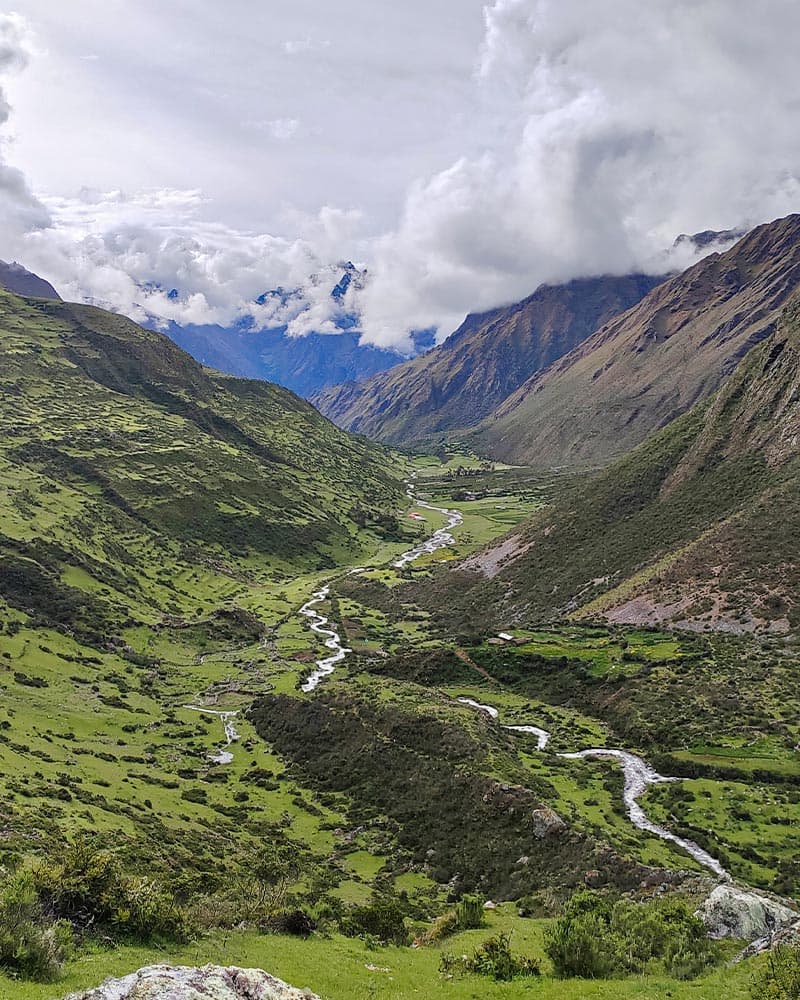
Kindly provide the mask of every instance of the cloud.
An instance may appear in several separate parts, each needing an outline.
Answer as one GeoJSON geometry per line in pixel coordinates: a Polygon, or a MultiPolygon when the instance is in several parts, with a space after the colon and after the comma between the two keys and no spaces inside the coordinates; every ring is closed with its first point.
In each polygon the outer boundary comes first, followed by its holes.
{"type": "MultiPolygon", "coordinates": [[[[0,161],[0,255],[12,253],[72,297],[96,300],[140,319],[147,311],[177,322],[227,322],[250,315],[257,324],[285,323],[293,335],[336,329],[342,307],[327,294],[339,260],[367,261],[370,279],[347,293],[347,310],[359,313],[367,341],[408,350],[410,330],[437,326],[443,338],[467,313],[520,299],[542,282],[604,272],[661,271],[690,263],[690,245],[665,253],[680,232],[744,227],[800,208],[800,150],[795,42],[800,32],[800,8],[794,0],[492,0],[464,0],[457,6],[414,0],[390,8],[362,0],[304,0],[278,13],[234,0],[224,10],[204,4],[190,23],[167,7],[154,19],[144,5],[132,12],[124,33],[109,6],[77,0],[68,9],[49,0],[24,0],[45,36],[30,90],[15,83],[14,102],[31,125],[21,129],[13,154],[48,196],[33,197],[22,174],[0,161]],[[255,303],[264,290],[300,289],[255,303]]],[[[0,72],[17,70],[26,62],[26,23],[9,14],[0,21],[0,72]]],[[[10,112],[2,96],[0,124],[10,112]]]]}
{"type": "MultiPolygon", "coordinates": [[[[51,222],[45,206],[31,193],[22,172],[6,163],[4,158],[0,156],[0,215],[2,239],[7,247],[12,248],[25,233],[45,227],[51,222]]],[[[16,14],[1,14],[0,19],[0,76],[5,76],[26,67],[29,56],[30,37],[25,21],[16,14]]],[[[11,110],[5,91],[0,88],[0,127],[8,122],[11,110]]]]}
{"type": "Polygon", "coordinates": [[[401,343],[409,328],[435,323],[446,333],[469,311],[521,298],[540,283],[588,274],[663,269],[671,263],[663,252],[680,232],[751,225],[800,208],[800,132],[794,127],[798,110],[795,41],[800,31],[800,8],[791,0],[652,0],[610,0],[600,6],[591,0],[498,0],[485,9],[485,36],[477,69],[484,103],[504,118],[506,128],[480,156],[466,157],[411,188],[399,226],[380,240],[365,301],[364,325],[367,339],[378,344],[401,343]]]}
{"type": "Polygon", "coordinates": [[[294,216],[299,230],[306,232],[292,240],[270,235],[247,232],[203,221],[199,213],[205,202],[199,191],[166,189],[132,193],[83,190],[74,198],[48,198],[52,226],[27,234],[23,243],[25,264],[52,281],[65,298],[92,302],[144,322],[155,319],[183,324],[230,324],[247,317],[255,328],[287,326],[290,336],[338,332],[338,322],[348,313],[359,310],[356,285],[337,301],[330,294],[342,275],[342,267],[331,252],[342,243],[342,232],[353,233],[359,222],[359,214],[324,207],[315,219],[294,216]],[[258,302],[265,292],[283,290],[258,302]]]}
{"type": "Polygon", "coordinates": [[[294,56],[316,51],[320,51],[330,47],[331,43],[330,40],[315,40],[309,37],[301,39],[289,40],[284,42],[282,47],[284,52],[290,56],[294,56]]]}
{"type": "Polygon", "coordinates": [[[289,139],[297,133],[300,123],[297,119],[291,118],[277,118],[266,123],[268,129],[274,138],[281,140],[289,139]]]}

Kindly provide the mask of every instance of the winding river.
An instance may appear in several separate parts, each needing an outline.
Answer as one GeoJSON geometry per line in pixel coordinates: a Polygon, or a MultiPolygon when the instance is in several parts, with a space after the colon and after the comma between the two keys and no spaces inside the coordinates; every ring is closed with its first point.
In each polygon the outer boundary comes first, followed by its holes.
{"type": "MultiPolygon", "coordinates": [[[[330,584],[325,584],[322,588],[314,593],[309,601],[302,606],[299,613],[309,619],[309,628],[320,636],[325,636],[325,646],[331,651],[330,655],[316,661],[314,670],[300,687],[305,694],[314,691],[323,679],[333,673],[337,664],[342,661],[351,650],[343,645],[340,633],[331,624],[328,618],[317,611],[316,606],[330,597],[330,584]]],[[[402,568],[427,554],[431,554],[454,543],[452,529],[463,523],[463,515],[458,511],[437,507],[415,498],[413,486],[409,485],[407,494],[416,506],[442,514],[447,518],[447,524],[433,533],[430,537],[404,553],[391,565],[395,568],[402,568]]],[[[350,570],[347,576],[363,572],[363,567],[350,570]]]]}
{"type": "MultiPolygon", "coordinates": [[[[645,761],[631,752],[612,748],[591,748],[576,752],[556,754],[561,758],[573,760],[588,758],[608,758],[618,761],[622,769],[624,778],[623,797],[631,823],[637,828],[677,845],[698,862],[722,879],[730,880],[729,874],[715,858],[693,841],[682,838],[649,819],[638,801],[650,785],[675,782],[678,778],[662,776],[645,761]]],[[[538,751],[544,750],[550,739],[550,733],[538,727],[530,725],[503,725],[508,730],[536,735],[538,751]]],[[[496,707],[478,702],[468,697],[459,697],[457,701],[487,714],[496,722],[499,718],[499,711],[496,707]]]]}
{"type": "Polygon", "coordinates": [[[208,755],[209,760],[218,764],[229,764],[233,759],[233,754],[228,748],[241,738],[233,721],[239,712],[233,711],[224,711],[207,708],[202,706],[186,705],[185,709],[209,715],[218,717],[222,723],[225,739],[225,743],[214,753],[208,755]]]}
{"type": "Polygon", "coordinates": [[[343,645],[339,632],[331,627],[325,627],[330,624],[328,618],[315,610],[315,606],[328,599],[330,592],[330,584],[326,584],[320,590],[315,592],[312,597],[300,610],[300,614],[308,618],[310,628],[319,635],[326,637],[324,643],[326,647],[332,651],[330,655],[316,661],[316,668],[301,686],[301,690],[306,693],[314,691],[322,680],[334,671],[337,663],[341,662],[351,650],[343,645]]]}
{"type": "MultiPolygon", "coordinates": [[[[590,748],[571,753],[558,753],[563,759],[608,758],[618,761],[624,775],[623,796],[629,820],[638,829],[675,844],[700,864],[722,879],[730,881],[730,876],[719,861],[694,842],[679,836],[648,818],[638,801],[650,785],[674,782],[681,779],[661,775],[641,758],[627,751],[610,748],[590,748]]],[[[324,584],[300,610],[300,614],[309,619],[310,629],[325,639],[325,644],[331,654],[316,661],[314,670],[300,687],[303,692],[312,693],[324,678],[333,673],[336,666],[352,651],[343,645],[340,634],[331,624],[328,618],[317,611],[316,606],[330,597],[330,584],[324,584]]],[[[431,554],[454,543],[452,530],[463,522],[463,515],[458,511],[434,506],[418,499],[410,483],[407,494],[417,507],[443,514],[448,522],[428,538],[403,554],[391,564],[395,568],[402,568],[427,554],[431,554]]],[[[532,724],[502,726],[507,730],[536,736],[538,750],[544,752],[552,736],[548,731],[532,724]]],[[[480,703],[468,697],[459,697],[458,702],[488,715],[499,722],[499,709],[491,705],[480,703]]],[[[349,574],[364,572],[359,568],[349,574]]]]}

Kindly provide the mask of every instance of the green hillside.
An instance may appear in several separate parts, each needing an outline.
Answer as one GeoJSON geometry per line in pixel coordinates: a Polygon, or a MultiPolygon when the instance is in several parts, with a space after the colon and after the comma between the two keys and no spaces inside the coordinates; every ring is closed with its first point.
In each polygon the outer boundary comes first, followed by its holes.
{"type": "Polygon", "coordinates": [[[214,792],[181,799],[197,778],[214,772],[206,755],[224,739],[219,719],[183,708],[199,699],[211,706],[226,692],[233,710],[247,704],[238,691],[269,690],[263,674],[285,621],[293,616],[321,572],[362,559],[402,537],[394,514],[405,499],[397,463],[384,449],[342,433],[292,393],[269,384],[228,378],[202,368],[164,337],[101,310],[1,293],[0,298],[0,658],[4,847],[12,851],[65,836],[69,829],[120,830],[138,846],[137,863],[144,864],[156,844],[176,841],[191,851],[193,824],[221,823],[214,792]]]}
{"type": "MultiPolygon", "coordinates": [[[[490,631],[513,611],[516,621],[565,616],[552,588],[582,578],[606,543],[622,565],[640,568],[631,552],[662,558],[661,544],[730,520],[766,490],[792,484],[798,362],[798,314],[729,381],[729,394],[675,424],[591,484],[457,457],[414,462],[343,433],[288,391],[205,371],[163,337],[103,311],[9,295],[0,298],[0,916],[13,894],[34,885],[39,924],[66,913],[79,945],[58,987],[22,982],[0,971],[0,994],[39,1000],[158,958],[202,963],[224,952],[308,982],[331,999],[345,995],[515,995],[471,976],[451,982],[436,971],[449,950],[514,930],[514,948],[541,964],[544,995],[583,995],[578,981],[556,981],[544,943],[571,892],[587,885],[631,893],[638,900],[672,890],[693,907],[715,881],[680,847],[631,824],[616,762],[562,758],[585,746],[623,746],[687,780],[646,794],[646,808],[660,823],[712,850],[738,879],[785,894],[797,894],[794,747],[799,735],[791,683],[795,660],[782,650],[770,670],[754,646],[620,625],[516,629],[507,647],[490,631]],[[299,610],[324,580],[331,595],[319,605],[351,652],[316,692],[299,688],[325,637],[314,637],[299,610]],[[443,512],[419,502],[411,513],[400,477],[417,471],[417,492],[459,508],[453,543],[402,567],[396,556],[447,521],[443,512]],[[511,901],[489,915],[486,926],[437,940],[464,892],[511,901]],[[520,554],[490,580],[473,572],[495,549],[492,538],[520,554]],[[544,750],[530,734],[504,728],[534,722],[553,737],[544,750]],[[313,964],[328,957],[347,971],[334,981],[313,964]],[[383,989],[375,970],[397,967],[403,981],[383,989]],[[498,706],[499,719],[464,703],[464,697],[498,706]],[[675,511],[646,535],[646,513],[675,511]],[[418,949],[394,947],[419,935],[432,943],[418,949]]],[[[610,983],[614,995],[711,996],[726,976],[718,964],[736,945],[709,952],[708,975],[682,987],[663,963],[610,983]]]]}
{"type": "Polygon", "coordinates": [[[455,588],[465,619],[490,606],[497,622],[599,616],[621,623],[667,624],[683,628],[746,632],[795,633],[800,625],[800,560],[797,492],[800,463],[797,448],[800,419],[797,376],[800,371],[800,304],[797,299],[786,310],[776,331],[744,361],[710,403],[701,403],[604,472],[579,483],[508,538],[494,544],[502,559],[494,560],[491,548],[466,561],[455,588]]]}

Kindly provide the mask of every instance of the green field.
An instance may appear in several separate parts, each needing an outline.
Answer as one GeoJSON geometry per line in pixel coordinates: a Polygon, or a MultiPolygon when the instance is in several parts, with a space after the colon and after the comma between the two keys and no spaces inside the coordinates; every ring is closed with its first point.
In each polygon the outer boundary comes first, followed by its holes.
{"type": "MultiPolygon", "coordinates": [[[[311,988],[325,1000],[413,1000],[424,997],[470,1000],[537,997],[546,1000],[660,1000],[671,997],[675,1000],[717,1000],[723,995],[734,1000],[747,998],[753,963],[720,969],[698,980],[683,983],[661,977],[635,977],[610,981],[560,980],[544,977],[501,984],[475,975],[446,980],[438,972],[441,951],[466,952],[498,930],[511,930],[513,950],[538,957],[546,963],[541,946],[545,920],[520,920],[508,905],[491,915],[484,930],[465,932],[441,945],[416,949],[391,947],[367,949],[362,942],[337,936],[300,941],[291,938],[236,932],[211,936],[182,949],[125,948],[88,953],[75,962],[68,975],[58,986],[58,992],[96,985],[109,975],[119,976],[148,964],[164,962],[192,965],[211,963],[263,968],[294,985],[311,988]]],[[[10,982],[0,977],[0,999],[9,1000],[52,1000],[54,987],[10,982]]]]}

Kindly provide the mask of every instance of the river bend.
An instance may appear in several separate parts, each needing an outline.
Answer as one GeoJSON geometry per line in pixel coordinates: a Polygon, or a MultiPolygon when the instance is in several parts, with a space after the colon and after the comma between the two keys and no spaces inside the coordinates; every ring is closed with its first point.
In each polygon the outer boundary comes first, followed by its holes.
{"type": "MultiPolygon", "coordinates": [[[[673,843],[682,849],[701,865],[728,882],[731,878],[719,861],[694,842],[679,836],[649,819],[638,801],[650,785],[677,781],[677,778],[662,776],[641,758],[627,751],[610,748],[591,748],[575,752],[557,754],[564,759],[609,758],[618,761],[624,776],[623,797],[629,819],[636,828],[673,843]]],[[[343,645],[340,634],[315,607],[330,597],[330,584],[324,584],[299,611],[308,620],[311,630],[322,637],[330,654],[316,661],[314,670],[300,687],[304,693],[313,692],[325,678],[333,673],[337,665],[352,651],[343,645]]],[[[446,525],[436,531],[427,539],[404,553],[391,564],[395,568],[402,568],[427,554],[431,554],[454,543],[452,530],[463,522],[463,516],[459,511],[433,506],[415,497],[413,486],[409,484],[408,495],[417,507],[443,514],[447,519],[446,525]]],[[[545,750],[551,738],[550,732],[532,724],[502,726],[507,730],[536,736],[538,751],[545,750]]],[[[499,708],[465,697],[457,698],[460,703],[485,713],[495,720],[499,720],[499,708]]],[[[359,568],[349,574],[364,572],[359,568]]]]}

